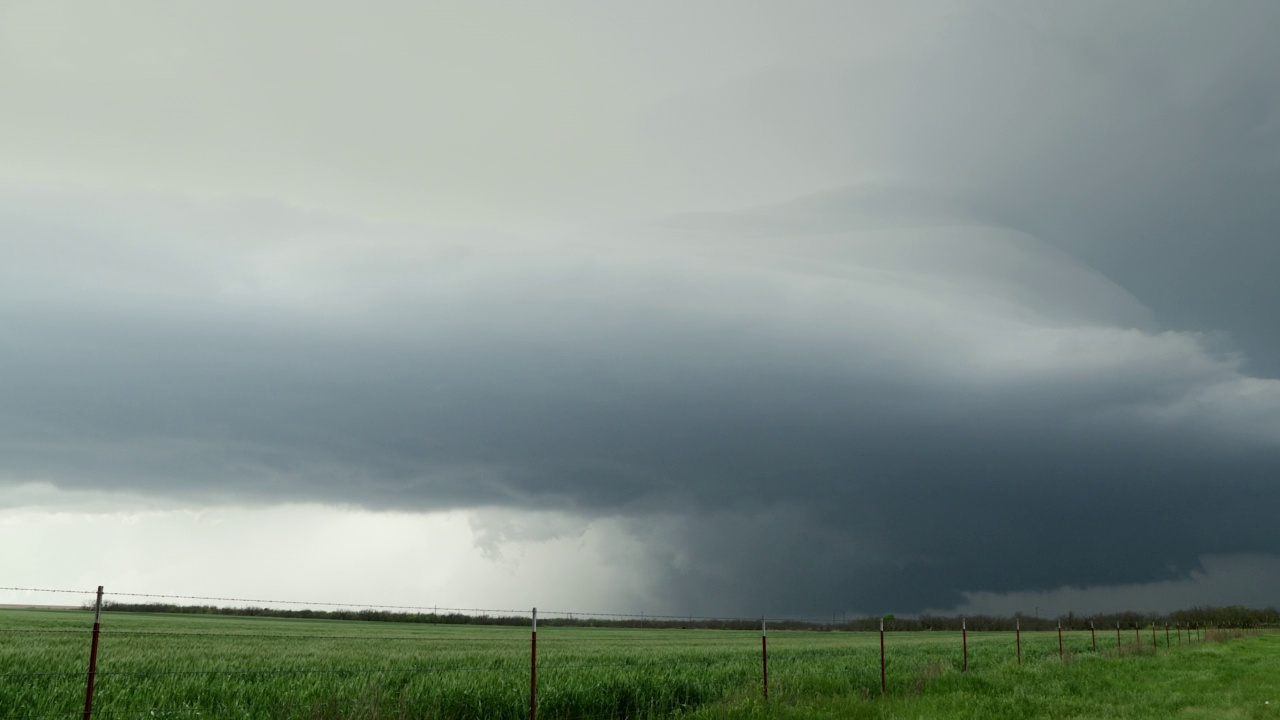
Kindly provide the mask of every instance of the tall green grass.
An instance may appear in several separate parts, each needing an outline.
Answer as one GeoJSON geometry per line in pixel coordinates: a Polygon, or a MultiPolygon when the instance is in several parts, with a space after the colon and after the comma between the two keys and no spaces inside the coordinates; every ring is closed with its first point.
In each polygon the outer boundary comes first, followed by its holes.
{"type": "MultiPolygon", "coordinates": [[[[1092,652],[1088,632],[1065,634],[1065,661],[1060,661],[1055,633],[1023,633],[1023,666],[1016,666],[1013,633],[969,633],[969,674],[962,673],[961,638],[956,632],[897,633],[888,636],[888,701],[880,697],[879,640],[875,633],[771,631],[769,638],[769,705],[763,704],[759,633],[743,631],[576,628],[543,628],[538,637],[538,716],[545,719],[704,717],[799,713],[883,712],[904,702],[926,703],[937,696],[963,707],[1021,707],[1025,699],[1045,692],[1069,699],[1073,687],[1105,686],[1117,669],[1184,658],[1216,662],[1208,644],[1166,650],[1162,633],[1159,652],[1152,654],[1148,632],[1137,657],[1131,630],[1122,636],[1125,653],[1116,654],[1114,634],[1098,633],[1099,655],[1092,652]]],[[[514,719],[529,717],[529,628],[353,622],[348,621],[122,613],[103,613],[94,717],[319,719],[326,718],[409,718],[514,719]]],[[[82,713],[92,614],[80,611],[0,610],[0,718],[20,716],[78,717],[82,713]]]]}
{"type": "Polygon", "coordinates": [[[743,718],[766,720],[839,720],[867,718],[909,718],[913,720],[1003,720],[1104,718],[1122,720],[1219,720],[1280,718],[1280,635],[1246,636],[1232,642],[1206,642],[1166,651],[1162,641],[1159,651],[1147,645],[1115,653],[1113,633],[1111,648],[1107,652],[1069,654],[1060,662],[1055,652],[1034,663],[996,662],[963,674],[954,664],[931,665],[887,697],[834,692],[765,703],[753,697],[706,706],[688,715],[691,720],[732,720],[743,718]]]}

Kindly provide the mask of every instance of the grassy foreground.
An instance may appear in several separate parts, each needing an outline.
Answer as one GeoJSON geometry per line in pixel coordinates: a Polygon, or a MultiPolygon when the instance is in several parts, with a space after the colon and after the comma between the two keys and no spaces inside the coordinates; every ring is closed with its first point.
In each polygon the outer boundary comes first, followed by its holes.
{"type": "Polygon", "coordinates": [[[689,719],[736,718],[822,720],[839,718],[984,719],[1082,719],[1086,718],[1212,720],[1280,718],[1280,634],[1271,634],[1174,648],[1173,653],[1145,651],[1116,655],[1113,647],[1102,655],[1085,654],[1069,656],[1065,662],[1049,661],[1019,667],[1009,662],[964,673],[949,665],[926,674],[914,689],[885,698],[868,698],[855,695],[821,694],[808,697],[790,696],[783,702],[762,703],[754,699],[703,708],[689,714],[689,719]]]}
{"type": "MultiPolygon", "coordinates": [[[[1280,718],[1280,634],[1192,644],[1158,636],[1159,650],[1152,651],[1149,629],[1136,644],[1131,629],[1122,634],[1119,653],[1114,632],[1099,632],[1096,655],[1087,631],[1065,635],[1066,661],[1059,660],[1055,633],[1023,633],[1023,665],[1016,665],[1013,633],[969,633],[969,672],[963,674],[960,633],[898,633],[887,636],[889,697],[880,696],[878,637],[874,634],[804,631],[769,633],[769,702],[763,702],[760,634],[740,631],[576,628],[543,628],[538,637],[538,717],[548,719],[643,718],[1280,718]]],[[[529,629],[242,617],[104,613],[94,708],[95,718],[328,718],[527,718],[529,704],[529,629]]],[[[92,614],[80,611],[0,610],[0,718],[81,716],[92,614]]]]}

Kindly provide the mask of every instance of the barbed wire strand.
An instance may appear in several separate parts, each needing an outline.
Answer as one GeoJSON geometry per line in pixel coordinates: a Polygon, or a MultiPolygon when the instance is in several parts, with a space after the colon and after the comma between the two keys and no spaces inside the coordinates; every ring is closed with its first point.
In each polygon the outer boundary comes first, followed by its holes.
{"type": "MultiPolygon", "coordinates": [[[[358,610],[387,610],[416,611],[423,614],[458,613],[502,613],[509,617],[523,617],[529,615],[530,609],[445,607],[436,605],[397,605],[273,599],[112,591],[106,591],[103,596],[150,598],[235,603],[260,603],[272,605],[294,605],[312,607],[331,607],[358,610]]],[[[601,620],[613,619],[664,622],[740,623],[755,624],[766,616],[712,616],[708,615],[627,613],[539,609],[540,619],[601,620]]],[[[850,626],[848,620],[813,616],[807,617],[767,617],[770,624],[800,623],[818,626],[850,626]]],[[[0,587],[0,591],[14,591],[94,595],[97,590],[80,590],[20,587],[0,587]]]]}
{"type": "MultiPolygon", "coordinates": [[[[312,635],[296,633],[273,634],[269,633],[227,633],[160,631],[137,631],[102,629],[100,635],[129,636],[183,637],[255,639],[343,640],[372,640],[376,641],[391,640],[416,641],[449,640],[448,637],[425,635],[416,636],[342,635],[312,635]]],[[[38,629],[0,628],[0,633],[17,633],[90,634],[92,629],[38,629]]],[[[493,638],[493,642],[516,642],[515,638],[493,638]]],[[[468,642],[484,644],[491,639],[468,639],[468,642]]]]}
{"type": "Polygon", "coordinates": [[[0,633],[51,633],[74,634],[91,634],[91,628],[71,629],[63,629],[41,628],[34,629],[20,628],[0,628],[0,633]]]}
{"type": "Polygon", "coordinates": [[[7,591],[39,592],[46,593],[56,593],[75,594],[96,595],[96,590],[81,590],[59,589],[39,588],[17,587],[0,587],[0,590],[7,591]]]}
{"type": "MultiPolygon", "coordinates": [[[[253,598],[107,591],[103,597],[137,597],[225,602],[279,604],[360,609],[414,610],[432,614],[447,613],[504,613],[520,616],[528,615],[531,609],[453,607],[414,605],[395,605],[253,598]]],[[[632,619],[662,621],[736,622],[757,623],[762,617],[718,616],[603,612],[579,610],[575,611],[548,609],[539,609],[540,619],[577,619],[632,619]]],[[[799,622],[828,625],[833,623],[824,619],[790,617],[770,618],[771,622],[799,622]]]]}
{"type": "MultiPolygon", "coordinates": [[[[518,617],[529,614],[530,609],[446,607],[442,606],[371,604],[365,603],[275,599],[113,591],[104,591],[104,597],[130,597],[234,603],[258,603],[274,605],[294,605],[312,607],[330,607],[356,609],[393,610],[408,610],[431,614],[450,613],[502,613],[518,617]]],[[[628,613],[556,610],[539,610],[540,615],[547,619],[622,619],[627,620],[721,622],[755,623],[762,617],[628,613]]],[[[12,591],[75,594],[93,596],[97,590],[82,590],[18,587],[0,587],[0,591],[12,591]]],[[[820,625],[842,624],[825,618],[781,617],[768,619],[776,623],[796,622],[820,625]]]]}
{"type": "MultiPolygon", "coordinates": [[[[111,710],[94,710],[94,716],[112,716],[162,714],[185,714],[192,713],[201,714],[215,712],[252,712],[270,709],[297,709],[322,707],[333,708],[368,708],[368,703],[351,702],[343,703],[331,701],[321,701],[312,703],[289,703],[259,704],[251,706],[218,706],[210,708],[193,707],[173,708],[151,707],[147,708],[111,710]]],[[[628,717],[630,715],[616,713],[599,714],[549,715],[562,720],[615,720],[628,717]]],[[[0,720],[26,720],[36,718],[58,717],[81,714],[82,710],[68,710],[63,712],[28,715],[0,716],[0,720]]]]}
{"type": "MultiPolygon", "coordinates": [[[[286,669],[147,671],[122,671],[98,670],[96,676],[134,676],[209,675],[254,675],[328,673],[341,674],[388,674],[447,672],[470,670],[497,671],[526,671],[528,667],[523,658],[512,658],[502,664],[415,666],[396,668],[308,668],[286,669]]],[[[755,649],[697,658],[687,658],[637,662],[632,660],[538,663],[539,671],[555,671],[569,669],[610,668],[625,667],[637,670],[666,669],[674,667],[702,667],[729,666],[742,663],[744,659],[756,660],[755,649]]],[[[84,676],[85,671],[0,673],[0,677],[84,676]]],[[[798,664],[807,658],[776,656],[771,654],[769,662],[788,665],[798,664]]],[[[856,654],[825,655],[822,659],[827,661],[845,658],[855,659],[872,651],[856,654]]]]}
{"type": "Polygon", "coordinates": [[[135,597],[210,601],[214,602],[257,603],[297,605],[321,607],[335,607],[361,609],[411,610],[436,614],[441,612],[460,613],[509,613],[517,615],[529,615],[530,609],[461,608],[454,607],[349,603],[251,598],[238,598],[213,596],[106,591],[103,597],[135,597]]]}
{"type": "MultiPolygon", "coordinates": [[[[512,658],[503,664],[416,666],[397,668],[302,668],[289,670],[269,669],[241,670],[114,671],[98,670],[95,675],[100,678],[109,676],[130,677],[154,677],[216,675],[264,675],[338,674],[359,675],[425,674],[467,671],[504,672],[525,672],[530,668],[523,658],[512,658]]],[[[558,663],[538,664],[539,671],[551,672],[570,669],[609,668],[625,667],[641,670],[661,669],[690,666],[707,668],[741,662],[740,658],[730,655],[703,658],[694,658],[647,662],[621,661],[558,663]]],[[[85,671],[0,673],[0,678],[37,677],[84,677],[85,671]]],[[[754,658],[754,648],[750,654],[754,658]]]]}
{"type": "MultiPolygon", "coordinates": [[[[193,707],[173,708],[152,707],[146,708],[111,710],[94,710],[93,716],[111,716],[164,715],[220,713],[252,713],[267,710],[322,708],[352,709],[359,708],[367,708],[369,704],[355,702],[341,703],[330,701],[321,701],[312,703],[291,703],[259,704],[251,706],[218,706],[210,708],[193,707]]],[[[561,715],[549,710],[546,706],[541,706],[544,716],[559,720],[623,720],[633,716],[629,711],[586,714],[561,715]]],[[[84,711],[76,709],[52,713],[0,716],[0,720],[31,720],[79,715],[84,711]]]]}

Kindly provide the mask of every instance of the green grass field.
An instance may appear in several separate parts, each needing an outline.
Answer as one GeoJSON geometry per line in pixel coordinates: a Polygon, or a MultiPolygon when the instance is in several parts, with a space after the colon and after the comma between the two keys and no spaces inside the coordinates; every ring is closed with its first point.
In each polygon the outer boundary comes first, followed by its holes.
{"type": "MultiPolygon", "coordinates": [[[[807,631],[769,632],[769,702],[761,700],[760,634],[740,631],[569,628],[543,627],[538,636],[538,717],[547,719],[628,718],[1280,718],[1280,634],[1183,645],[1151,651],[1149,630],[1142,635],[1143,650],[1135,652],[1132,629],[1123,634],[1124,652],[1116,653],[1114,631],[1098,633],[1099,654],[1093,653],[1087,631],[1066,634],[1066,660],[1059,660],[1056,633],[1023,633],[1023,666],[1016,665],[1013,633],[969,633],[970,671],[962,674],[960,633],[892,633],[887,637],[889,697],[880,695],[878,638],[875,634],[807,631]]],[[[104,613],[93,716],[105,718],[527,718],[529,697],[529,629],[216,616],[104,613]]],[[[0,610],[0,718],[73,718],[82,714],[92,616],[84,611],[0,610]]]]}

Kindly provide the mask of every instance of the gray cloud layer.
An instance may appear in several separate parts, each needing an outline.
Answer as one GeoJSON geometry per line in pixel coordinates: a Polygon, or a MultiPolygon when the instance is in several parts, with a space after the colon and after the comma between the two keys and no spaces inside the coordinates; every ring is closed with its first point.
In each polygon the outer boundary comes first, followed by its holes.
{"type": "Polygon", "coordinates": [[[650,127],[677,156],[686,147],[687,176],[805,166],[808,181],[839,177],[848,187],[756,209],[595,228],[547,240],[369,223],[262,203],[196,202],[152,195],[7,188],[0,195],[0,399],[0,473],[11,478],[229,502],[312,499],[382,508],[509,506],[627,517],[658,559],[653,580],[680,611],[912,610],[961,604],[965,591],[993,593],[1170,580],[1198,570],[1201,556],[1280,555],[1280,535],[1266,513],[1280,498],[1280,395],[1276,284],[1280,143],[1274,5],[1182,6],[1157,14],[1087,5],[963,13],[910,46],[835,63],[779,64],[713,90],[685,93],[652,113],[650,127]]]}
{"type": "MultiPolygon", "coordinates": [[[[17,202],[11,193],[4,222],[42,240],[6,262],[5,473],[15,478],[242,502],[304,498],[391,508],[501,505],[571,509],[590,514],[690,517],[653,544],[683,556],[666,579],[687,608],[779,593],[778,603],[943,605],[965,587],[991,591],[1159,578],[1195,567],[1199,554],[1278,551],[1266,513],[1280,446],[1280,382],[1249,378],[1232,357],[1213,353],[1197,336],[1158,330],[1143,305],[1093,271],[1022,233],[976,225],[893,227],[894,218],[875,218],[869,229],[774,236],[715,230],[720,218],[642,229],[607,246],[481,243],[423,233],[407,242],[392,231],[282,213],[268,224],[252,209],[191,207],[165,217],[132,209],[123,221],[84,206],[17,202]],[[94,260],[67,216],[93,231],[94,260]],[[764,561],[766,586],[744,588],[764,561]]],[[[797,223],[790,205],[766,225],[797,223]]]]}

